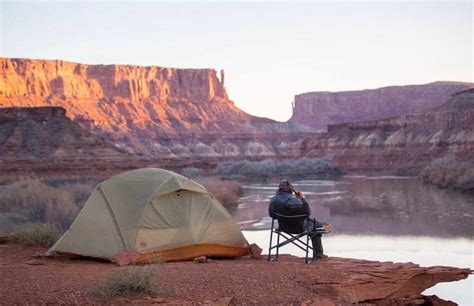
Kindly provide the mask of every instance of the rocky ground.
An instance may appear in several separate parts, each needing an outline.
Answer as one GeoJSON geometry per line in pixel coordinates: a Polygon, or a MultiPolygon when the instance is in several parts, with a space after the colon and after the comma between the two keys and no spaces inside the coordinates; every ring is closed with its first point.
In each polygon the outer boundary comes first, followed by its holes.
{"type": "MultiPolygon", "coordinates": [[[[157,275],[155,279],[158,290],[154,293],[116,297],[109,303],[146,303],[219,305],[248,304],[266,305],[273,304],[301,304],[334,305],[354,303],[376,304],[380,305],[411,304],[447,305],[452,304],[434,296],[428,297],[420,295],[422,291],[440,282],[454,281],[466,278],[473,271],[448,267],[434,267],[424,268],[411,263],[378,262],[341,258],[332,258],[306,265],[304,259],[283,254],[279,261],[267,262],[264,258],[258,259],[244,258],[229,260],[213,260],[207,263],[189,262],[168,263],[156,265],[157,275]]],[[[10,244],[0,244],[0,272],[2,283],[0,287],[0,301],[5,304],[32,303],[99,303],[93,292],[110,273],[122,268],[113,264],[89,260],[75,260],[63,258],[37,258],[33,255],[46,251],[44,248],[22,246],[10,244]]]]}

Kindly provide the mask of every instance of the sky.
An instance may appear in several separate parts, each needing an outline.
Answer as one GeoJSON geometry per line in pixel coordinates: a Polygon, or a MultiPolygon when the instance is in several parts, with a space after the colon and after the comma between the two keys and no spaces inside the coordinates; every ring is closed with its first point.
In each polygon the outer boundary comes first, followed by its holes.
{"type": "Polygon", "coordinates": [[[236,105],[250,114],[285,121],[291,117],[293,96],[306,92],[356,90],[394,85],[422,84],[440,80],[473,82],[473,6],[471,1],[352,1],[262,2],[148,1],[44,1],[0,0],[0,56],[21,58],[58,59],[89,64],[125,64],[185,68],[212,68],[225,71],[225,85],[229,95],[236,105]]]}

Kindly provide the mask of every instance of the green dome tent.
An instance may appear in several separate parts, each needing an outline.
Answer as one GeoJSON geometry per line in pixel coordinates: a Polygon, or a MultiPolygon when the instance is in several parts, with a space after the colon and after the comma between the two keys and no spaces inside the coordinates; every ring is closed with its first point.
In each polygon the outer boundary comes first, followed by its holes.
{"type": "Polygon", "coordinates": [[[235,222],[223,206],[201,185],[176,173],[161,169],[145,168],[127,172],[110,178],[97,186],[70,227],[58,241],[49,249],[48,254],[55,252],[73,254],[108,259],[113,261],[122,254],[135,254],[136,258],[135,262],[141,263],[154,260],[158,258],[163,261],[188,260],[200,256],[233,257],[248,254],[248,244],[235,222]]]}

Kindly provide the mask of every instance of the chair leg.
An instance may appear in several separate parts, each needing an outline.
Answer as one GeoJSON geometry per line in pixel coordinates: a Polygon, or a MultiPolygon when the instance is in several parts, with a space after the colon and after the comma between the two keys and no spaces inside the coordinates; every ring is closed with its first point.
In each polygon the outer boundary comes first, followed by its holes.
{"type": "Polygon", "coordinates": [[[276,259],[278,259],[279,253],[280,236],[280,235],[279,231],[277,234],[277,240],[276,255],[276,259]]]}
{"type": "Polygon", "coordinates": [[[309,244],[309,235],[307,235],[306,242],[306,254],[305,263],[308,264],[308,260],[309,244]]]}
{"type": "Polygon", "coordinates": [[[270,233],[270,243],[269,247],[268,256],[267,260],[270,261],[271,261],[271,256],[272,242],[272,238],[274,230],[273,231],[274,225],[274,218],[272,218],[272,223],[270,233]]]}
{"type": "Polygon", "coordinates": [[[268,256],[267,260],[270,261],[271,261],[271,254],[272,244],[272,240],[273,230],[271,230],[270,235],[270,243],[268,252],[268,256]]]}

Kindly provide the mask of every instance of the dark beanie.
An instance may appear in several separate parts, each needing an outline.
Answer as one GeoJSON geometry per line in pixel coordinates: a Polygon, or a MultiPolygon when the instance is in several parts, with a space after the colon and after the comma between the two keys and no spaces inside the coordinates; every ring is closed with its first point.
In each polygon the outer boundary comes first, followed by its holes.
{"type": "Polygon", "coordinates": [[[287,180],[283,180],[279,183],[279,187],[278,191],[283,192],[292,192],[293,188],[293,185],[287,180]]]}

